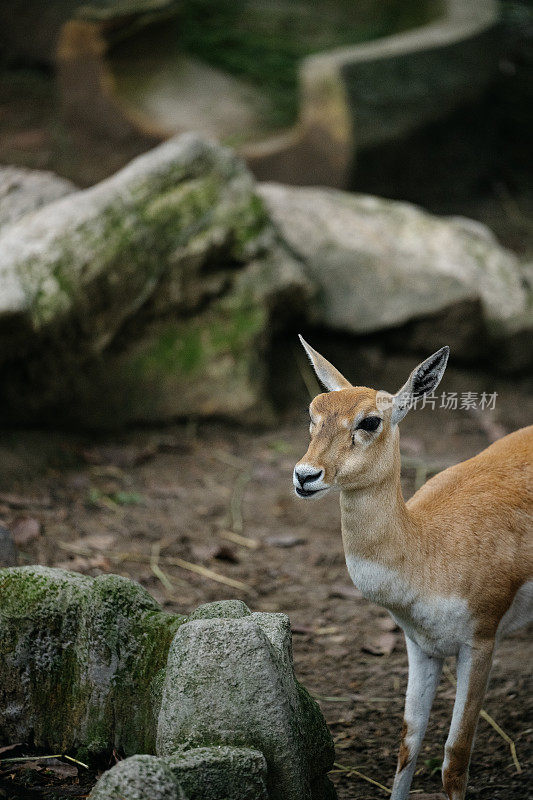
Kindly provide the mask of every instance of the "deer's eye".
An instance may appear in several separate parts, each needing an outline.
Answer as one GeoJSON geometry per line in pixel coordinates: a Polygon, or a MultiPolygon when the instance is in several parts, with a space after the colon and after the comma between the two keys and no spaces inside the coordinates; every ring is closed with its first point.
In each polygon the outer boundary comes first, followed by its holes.
{"type": "Polygon", "coordinates": [[[377,430],[381,422],[381,418],[377,416],[369,416],[362,419],[357,426],[357,430],[363,430],[369,432],[373,432],[377,430]]]}

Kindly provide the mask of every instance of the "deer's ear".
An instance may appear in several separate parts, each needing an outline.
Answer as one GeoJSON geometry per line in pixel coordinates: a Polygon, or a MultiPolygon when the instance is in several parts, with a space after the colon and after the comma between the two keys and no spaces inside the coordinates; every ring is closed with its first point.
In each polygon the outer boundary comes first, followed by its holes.
{"type": "Polygon", "coordinates": [[[351,385],[337,369],[328,361],[316,351],[299,334],[299,338],[306,352],[318,378],[328,391],[335,391],[347,388],[351,388],[351,385]]]}
{"type": "Polygon", "coordinates": [[[420,364],[413,370],[404,386],[393,396],[392,405],[391,424],[395,425],[406,415],[415,400],[433,391],[440,383],[447,364],[449,353],[449,346],[444,346],[420,364]]]}

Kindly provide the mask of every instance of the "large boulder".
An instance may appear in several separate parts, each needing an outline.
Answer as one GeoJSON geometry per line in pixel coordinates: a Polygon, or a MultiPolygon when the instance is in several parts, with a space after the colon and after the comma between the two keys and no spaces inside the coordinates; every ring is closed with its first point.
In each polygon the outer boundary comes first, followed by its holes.
{"type": "Polygon", "coordinates": [[[369,196],[324,189],[293,188],[276,184],[262,184],[257,188],[269,214],[293,252],[302,260],[309,275],[319,290],[318,320],[324,327],[356,334],[381,332],[421,320],[422,324],[402,331],[396,338],[397,346],[421,345],[426,348],[445,340],[451,345],[456,356],[473,359],[504,353],[500,366],[521,369],[532,360],[533,293],[526,271],[514,254],[500,246],[489,229],[479,223],[463,218],[438,218],[412,205],[369,196]],[[521,348],[515,346],[519,334],[522,338],[521,348]]]}
{"type": "Polygon", "coordinates": [[[533,299],[531,272],[497,242],[487,228],[468,219],[440,219],[408,204],[325,189],[309,189],[257,183],[232,151],[189,134],[170,141],[141,156],[111,178],[83,192],[32,174],[10,213],[8,192],[0,195],[0,285],[0,413],[4,424],[56,421],[99,427],[191,416],[222,416],[243,422],[270,420],[268,352],[275,333],[302,320],[356,335],[378,333],[396,349],[423,351],[449,343],[457,360],[489,363],[507,371],[521,371],[533,361],[533,299]],[[68,194],[42,206],[51,191],[68,194]]]}
{"type": "Polygon", "coordinates": [[[111,178],[87,190],[75,192],[11,223],[0,230],[0,403],[4,420],[28,422],[62,410],[64,417],[96,425],[167,418],[185,414],[223,414],[240,418],[259,416],[265,411],[266,368],[263,357],[279,307],[304,307],[311,289],[301,267],[277,237],[256,193],[253,178],[232,151],[189,135],[170,141],[140,157],[111,178]]]}
{"type": "Polygon", "coordinates": [[[76,189],[73,183],[50,172],[26,169],[21,167],[3,166],[0,170],[0,228],[47,204],[71,193],[76,189]]]}
{"type": "Polygon", "coordinates": [[[0,742],[5,743],[16,741],[32,742],[35,746],[55,750],[77,750],[85,756],[107,753],[115,747],[122,747],[129,754],[154,751],[158,711],[153,709],[157,674],[165,666],[170,642],[185,617],[165,613],[144,589],[128,579],[113,575],[104,575],[93,579],[71,572],[39,566],[0,569],[0,742]]]}
{"type": "Polygon", "coordinates": [[[289,620],[284,614],[253,614],[241,601],[224,601],[199,607],[189,618],[164,612],[140,585],[112,574],[92,578],[66,571],[36,566],[0,569],[0,745],[17,741],[56,752],[73,752],[84,759],[107,758],[114,749],[123,750],[128,758],[102,777],[91,796],[96,800],[156,798],[171,800],[334,800],[336,794],[326,775],[333,765],[333,743],[317,704],[294,677],[289,620]]]}
{"type": "Polygon", "coordinates": [[[213,617],[211,603],[178,631],[169,651],[157,737],[157,752],[166,757],[181,746],[198,747],[206,740],[207,732],[211,740],[234,746],[245,743],[261,751],[267,760],[272,798],[279,800],[300,800],[327,797],[324,776],[334,760],[331,740],[316,704],[295,680],[292,669],[292,647],[289,619],[283,615],[244,611],[237,617],[213,617]]]}

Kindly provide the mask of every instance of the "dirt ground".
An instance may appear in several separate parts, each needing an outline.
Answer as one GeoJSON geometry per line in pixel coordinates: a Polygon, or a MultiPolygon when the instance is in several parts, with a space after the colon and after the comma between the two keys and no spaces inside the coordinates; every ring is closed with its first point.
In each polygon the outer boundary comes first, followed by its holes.
{"type": "MultiPolygon", "coordinates": [[[[273,431],[250,431],[213,423],[131,431],[122,436],[99,438],[59,433],[17,431],[4,434],[0,447],[0,520],[10,526],[18,542],[20,563],[58,566],[92,575],[113,571],[139,581],[165,608],[187,613],[208,600],[239,597],[255,610],[288,612],[292,623],[296,674],[318,700],[335,739],[339,769],[332,774],[342,800],[372,800],[387,794],[347,767],[390,788],[394,770],[407,671],[404,640],[384,611],[364,600],[350,584],[340,540],[338,498],[335,494],[311,503],[295,498],[290,482],[293,465],[306,449],[307,419],[303,409],[286,414],[283,425],[273,431]],[[237,583],[231,586],[177,565],[178,558],[237,583]]],[[[487,800],[525,800],[533,796],[530,767],[533,740],[532,635],[526,629],[501,643],[484,707],[514,742],[523,772],[516,772],[507,742],[484,720],[480,722],[470,778],[470,796],[487,800]]],[[[497,436],[526,423],[531,412],[530,400],[509,384],[502,385],[496,415],[477,417],[466,411],[420,411],[409,415],[402,424],[403,480],[406,497],[428,473],[475,454],[497,436]]],[[[437,792],[441,786],[439,768],[455,691],[449,679],[443,676],[413,787],[416,792],[437,792]]],[[[10,786],[5,774],[1,786],[10,786]]]]}

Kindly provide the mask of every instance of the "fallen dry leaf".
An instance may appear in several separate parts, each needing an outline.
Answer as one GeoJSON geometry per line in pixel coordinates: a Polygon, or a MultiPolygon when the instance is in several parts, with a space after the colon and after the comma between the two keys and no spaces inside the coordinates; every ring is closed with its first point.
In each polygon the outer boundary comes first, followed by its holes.
{"type": "Polygon", "coordinates": [[[394,619],[389,615],[385,615],[387,616],[380,617],[376,620],[376,624],[382,631],[387,632],[394,632],[399,630],[398,626],[394,619]]]}
{"type": "Polygon", "coordinates": [[[12,508],[23,509],[31,507],[49,508],[52,504],[51,497],[48,495],[34,496],[23,496],[12,493],[0,493],[0,502],[3,503],[12,508]]]}
{"type": "Polygon", "coordinates": [[[14,743],[16,744],[7,745],[0,747],[0,754],[10,751],[17,748],[21,746],[21,743],[14,743]]]}
{"type": "Polygon", "coordinates": [[[330,597],[339,597],[345,599],[361,599],[363,596],[361,592],[354,586],[346,585],[335,585],[331,587],[329,594],[330,597]]]}
{"type": "Polygon", "coordinates": [[[41,533],[41,525],[40,521],[33,517],[18,517],[13,523],[11,527],[12,536],[14,541],[17,546],[25,546],[39,537],[41,533]]]}
{"type": "Polygon", "coordinates": [[[397,636],[391,632],[385,632],[368,641],[362,646],[362,650],[373,655],[381,656],[382,655],[390,655],[395,648],[397,641],[397,636]]]}
{"type": "Polygon", "coordinates": [[[310,627],[301,625],[293,624],[291,628],[292,633],[296,634],[309,635],[315,631],[310,627]]]}
{"type": "Polygon", "coordinates": [[[11,764],[10,767],[11,770],[27,770],[42,771],[44,767],[43,763],[38,761],[30,760],[26,760],[17,764],[11,764]]]}
{"type": "Polygon", "coordinates": [[[56,776],[63,779],[66,778],[74,778],[78,776],[78,768],[73,764],[68,764],[56,759],[48,759],[44,764],[45,771],[53,773],[56,776]]]}
{"type": "Polygon", "coordinates": [[[320,636],[325,636],[337,634],[341,631],[338,626],[328,626],[326,627],[321,627],[314,629],[313,634],[320,636]]]}
{"type": "Polygon", "coordinates": [[[306,543],[307,539],[305,537],[289,534],[287,535],[278,535],[269,537],[265,540],[268,545],[275,546],[281,548],[289,548],[306,543]]]}
{"type": "Polygon", "coordinates": [[[98,550],[106,551],[110,549],[114,546],[116,538],[114,534],[103,533],[101,534],[93,534],[77,541],[73,543],[80,546],[89,547],[98,550]]]}

